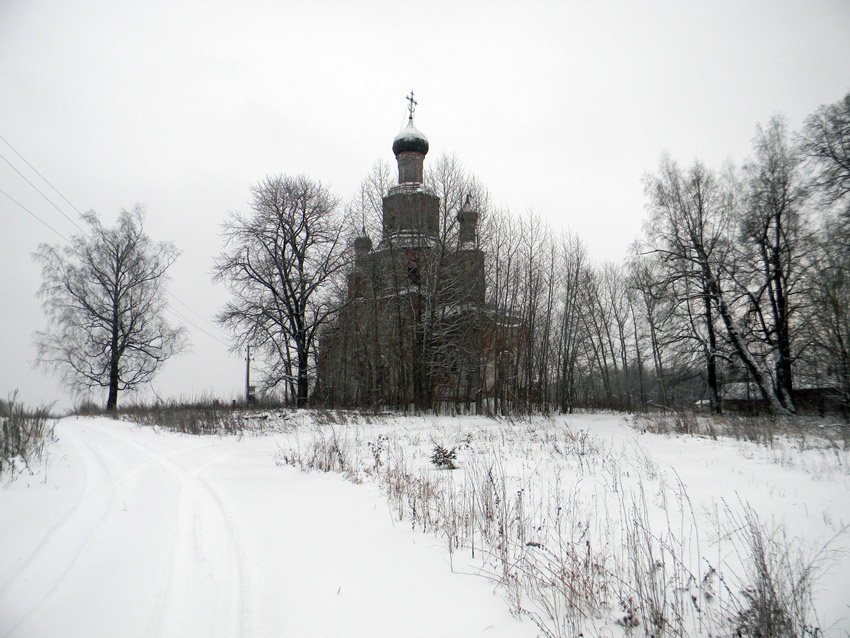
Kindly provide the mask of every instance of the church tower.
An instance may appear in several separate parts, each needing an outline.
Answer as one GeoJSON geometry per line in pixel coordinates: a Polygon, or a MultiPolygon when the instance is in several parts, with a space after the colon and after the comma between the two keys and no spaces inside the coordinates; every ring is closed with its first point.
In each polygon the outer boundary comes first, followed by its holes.
{"type": "Polygon", "coordinates": [[[383,200],[383,240],[399,245],[418,246],[432,244],[437,240],[439,229],[439,197],[426,191],[424,184],[424,160],[429,148],[427,137],[417,129],[414,123],[414,112],[416,103],[412,91],[409,97],[409,116],[407,126],[400,131],[393,141],[392,149],[396,157],[398,168],[398,185],[391,188],[383,200]]]}

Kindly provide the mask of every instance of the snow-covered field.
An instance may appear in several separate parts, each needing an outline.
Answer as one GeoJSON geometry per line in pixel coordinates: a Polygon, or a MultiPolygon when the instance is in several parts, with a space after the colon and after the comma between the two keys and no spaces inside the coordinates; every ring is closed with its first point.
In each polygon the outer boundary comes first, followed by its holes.
{"type": "Polygon", "coordinates": [[[815,564],[812,598],[818,614],[804,619],[812,635],[843,636],[850,632],[850,562],[847,527],[850,523],[850,452],[812,439],[778,441],[770,448],[747,442],[640,434],[617,415],[591,415],[512,421],[459,417],[359,417],[301,413],[272,413],[259,434],[240,437],[188,436],[101,418],[68,418],[59,422],[44,466],[0,486],[0,636],[484,636],[591,635],[642,635],[653,632],[652,619],[694,635],[717,635],[736,609],[749,621],[739,593],[751,585],[747,542],[756,530],[777,573],[815,564]],[[455,451],[457,470],[439,469],[430,460],[436,445],[455,451]],[[340,472],[299,471],[312,468],[333,467],[340,472]]]}

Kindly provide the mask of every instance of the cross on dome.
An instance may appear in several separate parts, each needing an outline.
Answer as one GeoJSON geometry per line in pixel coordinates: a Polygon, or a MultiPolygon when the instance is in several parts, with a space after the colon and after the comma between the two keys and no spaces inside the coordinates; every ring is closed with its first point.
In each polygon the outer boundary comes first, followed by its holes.
{"type": "Polygon", "coordinates": [[[409,119],[412,120],[414,115],[415,107],[419,104],[414,98],[414,93],[415,92],[411,91],[409,96],[405,98],[409,103],[408,107],[409,113],[409,119]]]}

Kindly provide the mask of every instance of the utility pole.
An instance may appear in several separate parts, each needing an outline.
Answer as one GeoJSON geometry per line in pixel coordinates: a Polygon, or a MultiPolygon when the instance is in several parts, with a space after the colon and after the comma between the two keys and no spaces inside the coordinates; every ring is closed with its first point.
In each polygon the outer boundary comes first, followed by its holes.
{"type": "Polygon", "coordinates": [[[255,399],[255,387],[250,385],[250,361],[251,363],[250,347],[248,344],[246,354],[246,372],[245,399],[247,405],[253,404],[255,399]]]}

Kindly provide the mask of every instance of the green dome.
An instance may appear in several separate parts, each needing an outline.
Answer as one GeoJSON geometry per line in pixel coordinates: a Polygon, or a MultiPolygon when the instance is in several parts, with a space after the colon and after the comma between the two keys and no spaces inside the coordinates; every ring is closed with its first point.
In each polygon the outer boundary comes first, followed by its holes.
{"type": "Polygon", "coordinates": [[[427,137],[416,128],[411,117],[408,122],[407,126],[398,133],[393,142],[392,150],[396,156],[405,152],[416,152],[425,155],[429,149],[429,143],[427,137]]]}

